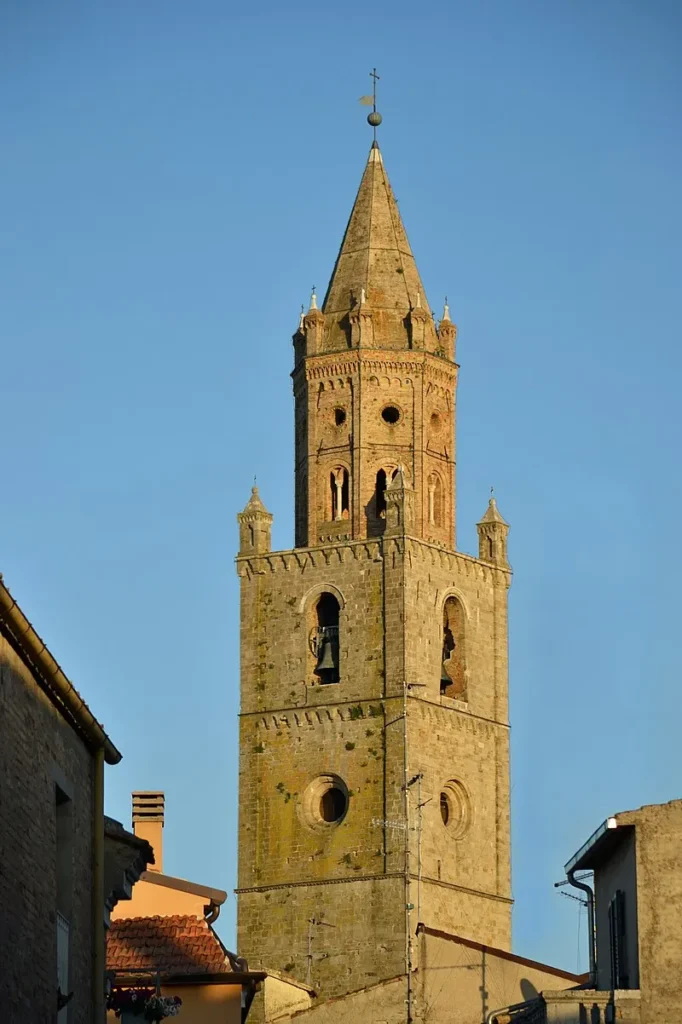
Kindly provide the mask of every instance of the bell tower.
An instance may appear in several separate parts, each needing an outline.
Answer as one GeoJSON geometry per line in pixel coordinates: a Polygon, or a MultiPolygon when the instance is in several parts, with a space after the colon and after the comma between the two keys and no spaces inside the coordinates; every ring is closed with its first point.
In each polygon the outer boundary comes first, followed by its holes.
{"type": "Polygon", "coordinates": [[[372,146],[322,307],[314,294],[294,336],[296,537],[292,550],[270,551],[270,516],[256,491],[240,516],[241,648],[238,947],[252,968],[268,967],[312,986],[323,999],[404,974],[408,993],[416,956],[413,938],[418,922],[491,946],[509,949],[511,924],[507,651],[508,529],[493,500],[479,524],[479,557],[455,550],[455,462],[456,330],[447,307],[435,323],[376,141],[372,146]]]}
{"type": "Polygon", "coordinates": [[[409,467],[415,495],[415,532],[426,540],[454,548],[455,480],[454,426],[457,366],[454,360],[456,331],[446,306],[440,328],[435,325],[378,147],[374,141],[321,311],[315,294],[294,338],[295,366],[293,373],[296,433],[296,544],[301,546],[381,536],[385,529],[385,490],[400,461],[409,467]]]}

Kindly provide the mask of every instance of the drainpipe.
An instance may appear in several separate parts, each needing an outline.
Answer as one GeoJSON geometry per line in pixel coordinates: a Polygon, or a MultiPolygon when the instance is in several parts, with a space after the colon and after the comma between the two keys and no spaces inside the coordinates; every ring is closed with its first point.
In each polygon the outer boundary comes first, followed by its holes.
{"type": "Polygon", "coordinates": [[[588,924],[588,942],[589,962],[590,984],[596,988],[596,961],[594,907],[594,894],[592,889],[584,882],[575,878],[575,867],[567,871],[567,879],[570,885],[584,892],[587,898],[588,924]]]}
{"type": "Polygon", "coordinates": [[[96,748],[94,756],[93,831],[92,892],[92,950],[93,1020],[94,1024],[104,1024],[105,944],[104,907],[104,757],[105,753],[104,746],[96,748]]]}
{"type": "Polygon", "coordinates": [[[206,916],[205,915],[205,920],[208,925],[212,925],[218,917],[220,912],[220,905],[212,900],[208,906],[204,908],[206,916]]]}

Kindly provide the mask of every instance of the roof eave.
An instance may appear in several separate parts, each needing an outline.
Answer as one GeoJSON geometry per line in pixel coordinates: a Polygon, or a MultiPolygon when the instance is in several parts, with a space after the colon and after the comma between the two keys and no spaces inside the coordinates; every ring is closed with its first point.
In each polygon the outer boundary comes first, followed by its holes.
{"type": "Polygon", "coordinates": [[[106,762],[111,765],[119,763],[122,756],[71,683],[47,647],[28,620],[0,577],[0,625],[4,624],[10,635],[10,642],[31,670],[39,684],[65,719],[75,726],[91,747],[96,749],[103,748],[106,762]]]}
{"type": "Polygon", "coordinates": [[[571,872],[580,869],[592,869],[610,843],[618,826],[618,822],[616,816],[611,816],[604,821],[565,865],[564,869],[567,875],[571,872]]]}
{"type": "Polygon", "coordinates": [[[161,873],[160,871],[144,871],[140,879],[146,882],[205,897],[220,906],[226,901],[228,892],[211,887],[206,886],[183,879],[161,873]]]}

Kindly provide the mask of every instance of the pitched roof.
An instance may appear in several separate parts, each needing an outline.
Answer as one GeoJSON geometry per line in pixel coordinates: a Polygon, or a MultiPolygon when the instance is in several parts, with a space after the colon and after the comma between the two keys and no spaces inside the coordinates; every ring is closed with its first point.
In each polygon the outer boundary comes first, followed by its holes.
{"type": "Polygon", "coordinates": [[[517,964],[540,970],[546,973],[555,975],[563,979],[574,981],[578,984],[586,981],[587,975],[574,973],[523,957],[506,950],[482,944],[472,940],[438,929],[430,927],[420,922],[417,926],[417,934],[425,934],[474,949],[517,964]]]}
{"type": "Polygon", "coordinates": [[[213,904],[219,907],[227,900],[227,892],[216,888],[207,886],[160,872],[156,870],[142,872],[141,880],[151,884],[204,897],[213,904]]]}
{"type": "Polygon", "coordinates": [[[351,309],[363,303],[371,310],[374,318],[374,342],[377,347],[401,347],[402,339],[407,343],[405,319],[412,310],[422,306],[429,320],[430,314],[425,292],[378,146],[375,141],[372,147],[322,307],[330,329],[330,340],[333,348],[336,337],[343,342],[342,320],[351,309]]]}
{"type": "Polygon", "coordinates": [[[189,915],[172,915],[131,918],[122,918],[112,921],[107,940],[107,970],[119,972],[138,970],[158,971],[162,975],[222,974],[237,971],[244,965],[230,955],[206,920],[189,915]]]}

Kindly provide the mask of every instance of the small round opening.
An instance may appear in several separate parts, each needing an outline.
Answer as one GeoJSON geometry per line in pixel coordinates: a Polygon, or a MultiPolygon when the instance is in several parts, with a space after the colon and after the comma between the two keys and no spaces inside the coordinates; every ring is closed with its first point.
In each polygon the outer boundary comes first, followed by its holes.
{"type": "Polygon", "coordinates": [[[319,811],[321,819],[326,822],[335,822],[340,820],[344,815],[346,808],[346,797],[342,790],[335,787],[331,787],[321,796],[319,811]]]}
{"type": "Polygon", "coordinates": [[[334,421],[336,426],[340,426],[344,424],[346,420],[346,410],[340,407],[334,408],[334,421]]]}
{"type": "Polygon", "coordinates": [[[430,416],[430,421],[431,429],[433,433],[437,433],[441,430],[442,426],[442,420],[440,415],[436,411],[430,416]]]}
{"type": "Polygon", "coordinates": [[[464,785],[457,780],[452,779],[445,783],[440,795],[439,806],[442,821],[450,837],[455,840],[463,838],[469,830],[472,818],[472,811],[470,799],[464,785]]]}
{"type": "Polygon", "coordinates": [[[326,774],[312,780],[303,793],[299,808],[299,812],[303,821],[308,827],[318,830],[325,831],[338,826],[345,818],[349,809],[349,793],[345,783],[340,777],[332,774],[326,774]]]}
{"type": "Polygon", "coordinates": [[[398,422],[400,418],[400,412],[397,407],[389,405],[383,409],[381,414],[384,421],[389,424],[394,424],[398,422]]]}

